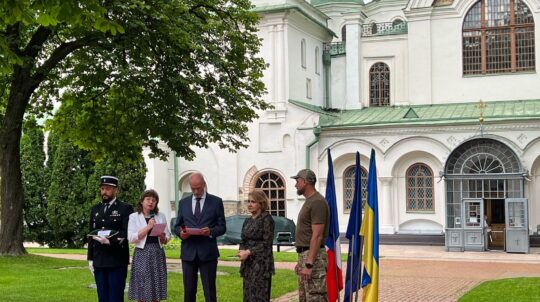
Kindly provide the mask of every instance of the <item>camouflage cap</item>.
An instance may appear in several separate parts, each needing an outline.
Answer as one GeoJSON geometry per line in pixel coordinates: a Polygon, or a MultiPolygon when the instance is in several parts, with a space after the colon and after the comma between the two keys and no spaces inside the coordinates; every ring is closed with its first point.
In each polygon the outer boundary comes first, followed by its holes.
{"type": "Polygon", "coordinates": [[[296,179],[301,178],[312,184],[315,184],[316,182],[316,176],[314,172],[312,170],[308,169],[301,169],[297,174],[297,175],[291,177],[291,178],[296,179]]]}

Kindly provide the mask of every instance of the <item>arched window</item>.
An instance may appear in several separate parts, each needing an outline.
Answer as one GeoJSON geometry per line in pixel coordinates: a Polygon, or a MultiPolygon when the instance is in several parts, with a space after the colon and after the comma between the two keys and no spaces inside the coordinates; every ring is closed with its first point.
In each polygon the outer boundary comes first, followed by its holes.
{"type": "Polygon", "coordinates": [[[255,187],[263,190],[266,194],[270,202],[270,209],[269,211],[271,215],[280,216],[286,217],[285,183],[282,178],[282,177],[275,173],[271,171],[265,171],[256,176],[256,180],[255,187]]]}
{"type": "MultiPolygon", "coordinates": [[[[355,169],[355,165],[347,167],[343,174],[343,206],[344,212],[350,212],[352,205],[354,193],[355,169]]],[[[361,188],[362,204],[367,201],[367,177],[368,175],[367,170],[361,167],[361,188]]]]}
{"type": "Polygon", "coordinates": [[[398,18],[393,21],[392,22],[392,28],[395,30],[403,29],[403,27],[405,24],[405,22],[402,22],[404,21],[398,18]]]}
{"type": "Polygon", "coordinates": [[[371,23],[371,35],[376,35],[378,31],[378,27],[376,23],[372,22],[374,23],[371,23]]]}
{"type": "Polygon", "coordinates": [[[407,211],[434,211],[434,179],[432,170],[427,165],[420,163],[416,163],[408,168],[406,175],[407,207],[407,211]]]}
{"type": "Polygon", "coordinates": [[[520,0],[481,0],[471,7],[464,19],[462,32],[463,62],[463,74],[477,74],[504,73],[535,70],[535,43],[534,22],[531,10],[520,0]]]}
{"type": "Polygon", "coordinates": [[[372,65],[369,72],[369,85],[370,89],[369,93],[370,99],[370,106],[390,106],[390,72],[387,64],[379,62],[372,65]]]}
{"type": "Polygon", "coordinates": [[[304,68],[306,68],[306,43],[305,39],[302,39],[301,42],[301,66],[304,68]]]}
{"type": "Polygon", "coordinates": [[[403,20],[398,18],[399,19],[395,19],[392,23],[392,27],[394,28],[402,26],[404,22],[403,20]]]}
{"type": "Polygon", "coordinates": [[[316,74],[320,74],[320,71],[319,62],[321,58],[320,57],[320,52],[319,47],[316,47],[315,50],[315,70],[316,74]]]}
{"type": "Polygon", "coordinates": [[[341,38],[342,42],[345,42],[346,40],[346,26],[344,25],[341,29],[341,38]]]}

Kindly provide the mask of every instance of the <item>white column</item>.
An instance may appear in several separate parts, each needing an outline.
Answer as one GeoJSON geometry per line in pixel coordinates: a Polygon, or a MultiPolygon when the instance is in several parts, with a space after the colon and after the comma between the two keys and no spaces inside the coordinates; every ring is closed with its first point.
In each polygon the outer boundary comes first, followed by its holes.
{"type": "Polygon", "coordinates": [[[345,16],[346,24],[346,103],[346,109],[357,109],[362,108],[361,99],[361,73],[360,75],[361,67],[361,44],[360,46],[361,24],[362,21],[359,15],[351,15],[345,16]]]}
{"type": "Polygon", "coordinates": [[[433,102],[432,97],[432,54],[431,21],[431,9],[424,9],[406,13],[408,21],[408,60],[409,96],[408,96],[410,104],[430,104],[433,102]]]}
{"type": "MultiPolygon", "coordinates": [[[[149,158],[149,149],[145,149],[143,152],[147,168],[147,172],[145,182],[147,189],[155,189],[158,193],[160,197],[159,208],[160,212],[164,213],[167,218],[169,222],[171,217],[176,215],[172,211],[170,201],[174,201],[174,181],[179,181],[174,179],[174,174],[173,153],[170,151],[167,161],[163,161],[158,158],[149,158]]],[[[162,149],[168,149],[162,143],[161,145],[162,149]]]]}
{"type": "Polygon", "coordinates": [[[379,208],[380,218],[379,225],[381,234],[394,234],[395,232],[393,221],[393,200],[391,192],[391,186],[393,177],[390,176],[386,177],[379,177],[382,187],[381,194],[379,198],[379,208]]]}

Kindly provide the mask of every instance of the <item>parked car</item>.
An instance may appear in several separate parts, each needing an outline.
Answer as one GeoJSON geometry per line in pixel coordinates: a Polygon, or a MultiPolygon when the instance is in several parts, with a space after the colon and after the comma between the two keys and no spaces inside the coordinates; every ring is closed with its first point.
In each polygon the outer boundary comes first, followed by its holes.
{"type": "MultiPolygon", "coordinates": [[[[241,243],[241,232],[244,221],[250,217],[250,215],[235,215],[226,217],[226,222],[227,230],[225,234],[217,238],[218,244],[229,245],[235,245],[241,243]]],[[[292,220],[285,217],[277,216],[272,216],[275,224],[273,244],[281,244],[286,245],[294,243],[295,239],[295,231],[296,227],[294,222],[292,220]]]]}

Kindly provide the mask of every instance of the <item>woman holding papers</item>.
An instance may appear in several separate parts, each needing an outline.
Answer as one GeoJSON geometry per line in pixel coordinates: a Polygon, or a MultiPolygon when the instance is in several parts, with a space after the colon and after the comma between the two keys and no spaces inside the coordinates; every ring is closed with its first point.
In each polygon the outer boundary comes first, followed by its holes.
{"type": "Polygon", "coordinates": [[[240,269],[240,274],[244,278],[243,289],[243,302],[252,302],[259,301],[263,302],[270,301],[271,285],[271,279],[274,272],[274,262],[272,250],[274,231],[274,221],[271,215],[267,211],[269,207],[266,195],[262,190],[255,189],[249,193],[247,206],[248,210],[251,214],[250,218],[246,219],[243,225],[241,236],[242,240],[237,254],[242,262],[240,269]]]}
{"type": "Polygon", "coordinates": [[[147,302],[165,300],[167,297],[167,277],[166,260],[162,245],[167,243],[170,238],[170,232],[167,227],[166,217],[158,209],[159,196],[155,190],[150,189],[145,191],[139,199],[136,212],[129,216],[128,233],[128,240],[135,245],[132,266],[128,297],[131,300],[145,301],[147,302]]]}

